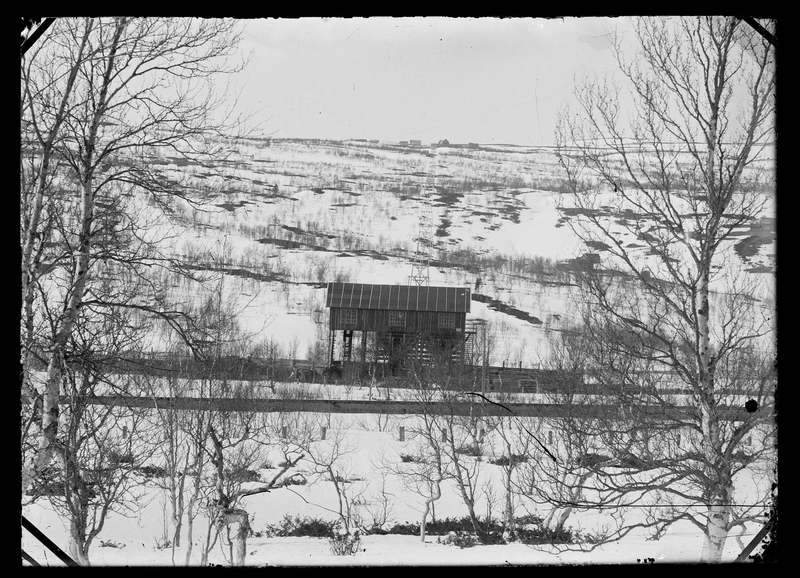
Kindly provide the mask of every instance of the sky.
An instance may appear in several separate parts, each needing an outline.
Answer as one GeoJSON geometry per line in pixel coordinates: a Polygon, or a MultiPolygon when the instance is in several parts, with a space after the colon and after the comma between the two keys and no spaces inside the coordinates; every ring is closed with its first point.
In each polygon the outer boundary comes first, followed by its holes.
{"type": "Polygon", "coordinates": [[[276,138],[371,139],[394,142],[415,139],[428,143],[446,139],[452,143],[543,145],[553,144],[556,113],[563,102],[571,97],[575,80],[590,75],[604,76],[617,70],[608,35],[616,25],[627,39],[633,35],[628,18],[350,18],[303,18],[299,19],[258,19],[243,21],[242,51],[253,55],[246,69],[233,79],[233,86],[240,91],[240,109],[251,112],[261,131],[276,138]]]}

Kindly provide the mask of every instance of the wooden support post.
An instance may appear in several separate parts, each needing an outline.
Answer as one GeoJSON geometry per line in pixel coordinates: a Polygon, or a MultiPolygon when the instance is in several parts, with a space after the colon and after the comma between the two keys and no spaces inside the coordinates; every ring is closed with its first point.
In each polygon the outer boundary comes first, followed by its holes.
{"type": "Polygon", "coordinates": [[[403,426],[400,426],[399,429],[399,441],[405,441],[405,430],[403,426]]]}
{"type": "Polygon", "coordinates": [[[351,330],[344,330],[343,333],[343,360],[348,362],[351,360],[353,331],[351,330]]]}
{"type": "Polygon", "coordinates": [[[321,429],[321,439],[324,440],[326,439],[327,428],[323,426],[321,429]]]}
{"type": "Polygon", "coordinates": [[[447,441],[447,430],[443,428],[441,429],[442,435],[442,441],[445,442],[447,441]]]}
{"type": "Polygon", "coordinates": [[[367,332],[362,330],[361,335],[362,333],[361,354],[361,360],[362,364],[366,362],[367,339],[367,332]]]}

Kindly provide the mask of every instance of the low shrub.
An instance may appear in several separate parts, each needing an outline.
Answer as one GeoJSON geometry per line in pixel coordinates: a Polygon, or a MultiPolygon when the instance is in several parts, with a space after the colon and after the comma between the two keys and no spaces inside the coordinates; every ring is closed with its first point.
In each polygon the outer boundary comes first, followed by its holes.
{"type": "Polygon", "coordinates": [[[42,483],[38,482],[28,489],[26,493],[29,496],[64,496],[65,492],[64,482],[56,481],[49,481],[42,483]]]}
{"type": "Polygon", "coordinates": [[[267,525],[265,529],[264,534],[269,537],[314,537],[321,538],[334,536],[334,532],[338,522],[329,521],[318,518],[306,517],[293,517],[287,513],[279,524],[275,525],[267,525]]]}
{"type": "Polygon", "coordinates": [[[482,455],[482,450],[480,447],[473,444],[468,444],[456,449],[456,453],[467,456],[480,458],[482,455]]]}
{"type": "MultiPolygon", "coordinates": [[[[388,529],[387,534],[406,535],[419,535],[420,531],[420,526],[418,524],[411,523],[407,521],[405,523],[399,524],[395,524],[388,529]]],[[[426,529],[428,527],[426,524],[426,529]]]]}
{"type": "Polygon", "coordinates": [[[107,547],[120,549],[125,547],[125,545],[117,542],[115,542],[112,540],[100,540],[99,545],[101,547],[107,547]]]}
{"type": "MultiPolygon", "coordinates": [[[[528,545],[543,544],[569,544],[579,542],[594,543],[594,538],[571,528],[562,529],[558,532],[542,527],[542,518],[529,514],[515,518],[514,530],[506,529],[498,520],[478,520],[485,534],[484,544],[502,544],[514,540],[528,545]]],[[[471,520],[467,515],[461,518],[448,518],[427,522],[425,534],[445,537],[445,541],[437,540],[442,543],[466,547],[478,544],[479,540],[475,535],[471,520]],[[472,538],[465,538],[468,534],[472,538]]],[[[405,523],[394,525],[387,530],[388,534],[409,535],[420,535],[420,524],[406,521],[405,523]]]]}
{"type": "Polygon", "coordinates": [[[166,469],[162,467],[153,465],[145,465],[138,468],[139,473],[143,475],[146,478],[162,478],[167,477],[168,473],[166,469]]]}
{"type": "Polygon", "coordinates": [[[593,453],[587,453],[580,456],[576,459],[576,465],[580,467],[593,468],[597,466],[610,460],[609,457],[601,454],[593,453]]]}
{"type": "Polygon", "coordinates": [[[365,479],[358,477],[346,478],[339,475],[335,475],[335,481],[341,483],[351,483],[359,481],[363,481],[365,479]]]}
{"type": "Polygon", "coordinates": [[[512,454],[509,456],[501,456],[498,458],[489,460],[490,464],[501,466],[516,465],[528,461],[528,456],[523,454],[512,454]]]}
{"type": "Polygon", "coordinates": [[[405,463],[418,463],[422,462],[422,458],[413,455],[407,454],[400,454],[401,461],[405,463]]]}
{"type": "Polygon", "coordinates": [[[475,536],[467,532],[459,531],[451,531],[446,536],[437,538],[437,543],[457,546],[461,549],[475,546],[478,542],[475,536]]]}
{"type": "Polygon", "coordinates": [[[574,536],[571,528],[566,528],[556,531],[539,526],[534,527],[528,526],[523,528],[517,528],[514,533],[514,538],[518,541],[527,545],[548,544],[569,544],[574,543],[574,536]]]}
{"type": "Polygon", "coordinates": [[[260,482],[260,475],[256,471],[243,468],[239,468],[226,472],[227,479],[232,482],[260,482]]]}
{"type": "Polygon", "coordinates": [[[360,533],[357,529],[352,532],[347,532],[341,528],[328,539],[333,554],[338,556],[349,555],[353,555],[360,550],[360,546],[361,542],[360,533]]]}
{"type": "Polygon", "coordinates": [[[523,526],[532,524],[535,525],[539,525],[543,523],[543,518],[532,514],[526,514],[526,515],[515,517],[514,521],[517,526],[523,526]]]}
{"type": "MultiPolygon", "coordinates": [[[[446,535],[452,532],[473,532],[474,530],[471,520],[468,515],[461,518],[447,518],[428,521],[426,524],[426,534],[433,535],[446,535]]],[[[391,534],[408,535],[419,535],[420,531],[420,527],[419,523],[412,523],[407,521],[403,524],[396,524],[387,530],[391,534]]],[[[479,519],[479,523],[485,529],[487,533],[502,535],[503,527],[497,522],[492,520],[488,523],[479,519]]]]}
{"type": "Polygon", "coordinates": [[[134,459],[133,455],[129,452],[118,452],[114,450],[109,450],[108,459],[111,464],[118,465],[131,465],[134,463],[134,459]]]}

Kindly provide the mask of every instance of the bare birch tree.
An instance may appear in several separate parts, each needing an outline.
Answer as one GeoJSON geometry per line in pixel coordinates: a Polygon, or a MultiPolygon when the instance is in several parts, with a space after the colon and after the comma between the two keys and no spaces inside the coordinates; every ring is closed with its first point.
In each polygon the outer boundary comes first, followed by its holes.
{"type": "MultiPolygon", "coordinates": [[[[429,508],[441,495],[441,483],[446,479],[452,481],[467,510],[473,529],[482,543],[488,543],[491,538],[487,529],[477,514],[476,505],[482,495],[481,484],[482,460],[487,424],[480,398],[471,396],[477,384],[475,368],[465,364],[456,352],[457,344],[451,341],[438,339],[436,335],[424,335],[420,338],[427,341],[427,356],[410,355],[405,358],[413,391],[411,399],[421,420],[420,426],[410,428],[410,433],[419,437],[421,444],[417,455],[424,467],[408,464],[417,478],[427,484],[430,490],[423,519],[423,526],[429,508]]],[[[424,530],[421,526],[421,531],[424,540],[424,530]]]]}
{"type": "MultiPolygon", "coordinates": [[[[186,327],[186,318],[163,302],[163,288],[157,284],[131,286],[130,279],[143,277],[143,267],[174,266],[173,262],[152,252],[155,238],[131,223],[144,214],[126,209],[126,200],[137,196],[166,211],[172,199],[184,195],[184,184],[170,179],[145,157],[166,149],[180,157],[205,158],[218,147],[209,136],[233,126],[224,113],[224,95],[215,92],[212,80],[217,74],[238,69],[226,60],[235,54],[238,38],[234,20],[134,18],[60,18],[21,60],[21,203],[21,394],[32,415],[24,420],[31,425],[22,435],[36,435],[40,443],[23,466],[22,492],[57,453],[58,396],[63,380],[67,345],[75,328],[82,323],[94,283],[116,284],[118,291],[130,296],[134,290],[139,299],[127,301],[126,306],[166,320],[178,331],[186,327]],[[121,229],[132,233],[125,244],[112,244],[121,229]],[[31,380],[36,365],[45,367],[42,383],[31,380]]],[[[97,310],[109,304],[96,300],[97,310]]]]}
{"type": "MultiPolygon", "coordinates": [[[[769,440],[776,426],[772,415],[776,360],[773,305],[768,295],[773,278],[743,271],[733,246],[738,229],[762,222],[774,194],[765,148],[774,135],[776,69],[774,46],[735,17],[640,18],[634,28],[640,50],[629,60],[618,37],[613,47],[629,93],[615,82],[586,80],[576,90],[577,111],[563,110],[556,126],[559,155],[571,191],[564,198],[563,214],[576,234],[603,258],[600,264],[580,277],[585,300],[584,320],[596,382],[616,390],[620,406],[632,408],[624,420],[603,422],[608,431],[602,438],[614,459],[634,447],[639,454],[635,474],[611,477],[598,463],[592,467],[616,498],[652,491],[667,508],[652,508],[646,524],[658,537],[677,520],[690,520],[704,532],[703,561],[719,561],[730,528],[751,519],[763,506],[763,492],[746,499],[738,497],[736,484],[763,460],[773,459],[769,440]],[[742,407],[747,397],[757,402],[759,410],[746,414],[742,407]],[[766,446],[746,448],[746,441],[756,434],[766,446]],[[662,392],[672,386],[686,395],[679,399],[662,392]],[[730,419],[730,407],[739,408],[735,419],[730,419]],[[628,93],[633,104],[629,111],[625,105],[628,93]],[[636,429],[641,436],[630,440],[636,429]]],[[[601,435],[603,428],[586,427],[584,435],[601,435]]]]}

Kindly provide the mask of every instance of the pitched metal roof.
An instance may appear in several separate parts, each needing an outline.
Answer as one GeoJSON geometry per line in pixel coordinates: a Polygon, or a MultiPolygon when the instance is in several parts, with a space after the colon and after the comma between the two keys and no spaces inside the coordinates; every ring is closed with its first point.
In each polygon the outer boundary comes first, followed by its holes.
{"type": "Polygon", "coordinates": [[[386,310],[452,312],[470,313],[471,290],[466,287],[442,287],[399,285],[384,285],[349,283],[327,283],[326,307],[386,310]]]}

